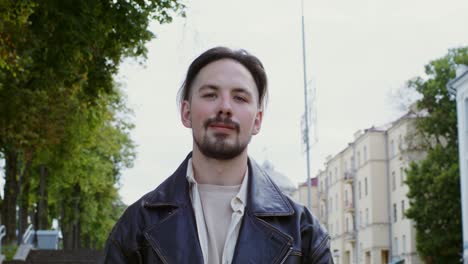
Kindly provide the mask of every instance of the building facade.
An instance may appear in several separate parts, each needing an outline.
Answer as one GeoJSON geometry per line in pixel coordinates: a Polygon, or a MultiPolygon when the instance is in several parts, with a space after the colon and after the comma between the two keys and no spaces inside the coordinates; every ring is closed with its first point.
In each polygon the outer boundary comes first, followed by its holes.
{"type": "MultiPolygon", "coordinates": [[[[292,196],[295,201],[300,203],[306,206],[308,206],[308,187],[307,180],[306,182],[299,184],[299,185],[296,191],[292,196]]],[[[318,203],[317,198],[316,200],[317,194],[317,178],[312,178],[311,181],[311,197],[312,209],[312,213],[317,217],[319,216],[318,203]]]]}
{"type": "Polygon", "coordinates": [[[447,84],[448,92],[456,97],[457,111],[457,116],[459,148],[460,181],[461,191],[462,217],[463,243],[463,263],[468,264],[468,188],[468,65],[458,65],[456,71],[456,77],[447,84]]]}
{"type": "Polygon", "coordinates": [[[423,154],[411,148],[412,144],[407,142],[414,142],[414,115],[409,113],[385,127],[379,128],[374,127],[355,133],[353,142],[349,143],[347,147],[339,153],[327,159],[325,164],[326,168],[318,173],[318,189],[317,196],[320,221],[327,227],[331,237],[331,247],[335,262],[341,264],[362,263],[366,264],[395,263],[421,263],[416,253],[414,223],[403,214],[409,205],[407,195],[408,187],[405,183],[405,170],[411,161],[421,159],[423,154]]]}

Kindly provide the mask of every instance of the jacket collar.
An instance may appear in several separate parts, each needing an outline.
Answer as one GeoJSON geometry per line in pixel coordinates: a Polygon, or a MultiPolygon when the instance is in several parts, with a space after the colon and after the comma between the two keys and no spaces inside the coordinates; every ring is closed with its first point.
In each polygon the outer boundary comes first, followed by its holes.
{"type": "MultiPolygon", "coordinates": [[[[249,172],[249,180],[247,205],[247,209],[255,216],[286,216],[294,214],[294,210],[291,204],[287,198],[265,173],[255,161],[249,158],[248,160],[249,172]]],[[[186,176],[188,161],[191,157],[193,153],[189,153],[188,155],[172,176],[162,183],[144,202],[144,207],[159,207],[163,206],[182,207],[188,206],[191,202],[189,192],[189,185],[186,176]]]]}
{"type": "MultiPolygon", "coordinates": [[[[233,263],[281,263],[292,248],[292,238],[276,228],[266,220],[262,220],[261,217],[268,216],[285,216],[295,214],[292,206],[287,198],[283,195],[279,189],[255,162],[249,159],[249,185],[246,211],[243,218],[243,222],[236,246],[233,263]]],[[[203,257],[198,238],[194,216],[189,194],[189,184],[186,178],[187,166],[191,153],[173,174],[164,182],[144,199],[144,207],[148,208],[175,207],[165,219],[154,225],[147,227],[144,231],[144,235],[163,263],[169,264],[176,263],[203,263],[203,257]]]]}
{"type": "Polygon", "coordinates": [[[285,216],[292,215],[294,212],[292,205],[286,197],[280,190],[278,186],[272,182],[271,178],[267,176],[263,169],[253,160],[249,159],[248,163],[250,172],[249,179],[248,206],[253,215],[258,216],[285,216]]]}

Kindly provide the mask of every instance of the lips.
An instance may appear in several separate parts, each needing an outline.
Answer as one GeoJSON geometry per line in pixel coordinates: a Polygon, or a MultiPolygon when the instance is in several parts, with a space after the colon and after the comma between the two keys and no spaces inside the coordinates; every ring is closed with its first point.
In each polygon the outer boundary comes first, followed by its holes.
{"type": "Polygon", "coordinates": [[[209,127],[218,128],[231,129],[235,129],[235,126],[231,124],[219,123],[212,123],[214,124],[210,124],[209,127]]]}
{"type": "Polygon", "coordinates": [[[204,124],[206,129],[210,128],[221,132],[225,132],[234,130],[238,132],[240,131],[240,127],[239,124],[233,121],[229,118],[226,118],[222,119],[221,117],[217,116],[217,117],[209,119],[204,124]]]}

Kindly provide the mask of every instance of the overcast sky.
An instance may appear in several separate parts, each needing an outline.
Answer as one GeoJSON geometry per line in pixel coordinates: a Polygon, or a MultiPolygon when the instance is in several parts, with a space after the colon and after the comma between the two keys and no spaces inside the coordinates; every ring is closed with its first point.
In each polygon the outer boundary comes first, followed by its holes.
{"type": "MultiPolygon", "coordinates": [[[[265,113],[261,133],[253,138],[249,148],[249,155],[261,163],[266,159],[270,160],[276,169],[296,183],[306,181],[306,159],[301,143],[301,119],[304,109],[301,27],[301,2],[297,0],[292,1],[252,0],[206,0],[187,2],[187,18],[175,18],[172,24],[164,25],[152,24],[151,29],[158,37],[148,44],[148,58],[143,67],[129,60],[123,64],[118,78],[124,85],[129,105],[134,111],[134,121],[136,127],[131,136],[138,145],[138,155],[134,167],[123,172],[120,193],[125,203],[132,203],[145,193],[155,188],[174,171],[192,148],[191,131],[181,125],[176,100],[176,95],[190,62],[203,51],[218,45],[245,49],[262,59],[268,75],[270,99],[265,113]]],[[[448,49],[468,45],[468,0],[391,0],[321,0],[304,2],[308,78],[316,91],[315,107],[317,114],[316,126],[318,141],[311,148],[311,172],[313,177],[323,167],[326,155],[333,155],[344,149],[357,130],[385,124],[397,118],[402,114],[393,94],[404,85],[407,80],[423,74],[424,65],[430,61],[446,54],[448,49]]]]}

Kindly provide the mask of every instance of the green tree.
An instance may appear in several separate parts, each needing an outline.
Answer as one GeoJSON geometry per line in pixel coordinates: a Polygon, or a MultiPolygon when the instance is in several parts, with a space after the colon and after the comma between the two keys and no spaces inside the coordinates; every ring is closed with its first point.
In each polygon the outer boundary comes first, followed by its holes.
{"type": "Polygon", "coordinates": [[[74,115],[73,124],[67,128],[67,135],[64,141],[52,151],[52,155],[48,155],[50,167],[50,175],[53,179],[53,186],[48,190],[52,213],[59,217],[64,237],[64,248],[92,247],[97,248],[102,247],[107,236],[121,212],[116,206],[119,200],[117,187],[121,169],[132,166],[132,162],[135,155],[133,144],[129,137],[129,131],[132,126],[122,116],[127,111],[118,94],[100,97],[99,104],[84,107],[74,115]]]}
{"type": "Polygon", "coordinates": [[[11,73],[12,74],[16,75],[20,69],[18,61],[19,59],[16,52],[16,47],[17,41],[28,24],[28,18],[33,13],[34,3],[30,0],[20,0],[16,1],[6,0],[0,0],[0,69],[11,73]]]}
{"type": "Polygon", "coordinates": [[[423,79],[419,77],[409,82],[409,87],[414,89],[422,95],[421,99],[417,101],[417,107],[422,114],[416,121],[416,136],[419,140],[418,147],[426,152],[425,158],[418,162],[413,162],[407,170],[407,183],[409,187],[410,207],[405,214],[416,222],[416,233],[417,250],[421,257],[428,263],[459,263],[462,248],[461,225],[461,214],[457,127],[455,98],[449,94],[446,88],[447,82],[455,77],[455,69],[457,64],[468,64],[468,48],[450,49],[446,56],[430,62],[425,68],[427,78],[423,79]]]}
{"type": "MultiPolygon", "coordinates": [[[[146,52],[145,43],[155,36],[148,29],[149,22],[153,19],[160,23],[170,22],[173,16],[182,11],[184,7],[179,0],[155,0],[141,1],[119,0],[73,0],[69,1],[55,0],[0,0],[0,152],[4,155],[6,163],[4,198],[2,205],[2,221],[7,227],[7,241],[12,241],[15,235],[17,194],[22,193],[20,210],[22,217],[26,217],[35,198],[40,197],[44,203],[44,188],[39,188],[41,194],[33,195],[29,190],[44,182],[44,172],[41,179],[37,179],[36,166],[51,167],[46,161],[57,160],[46,156],[54,155],[56,147],[62,145],[70,135],[70,127],[78,127],[74,121],[77,111],[83,111],[91,116],[101,112],[97,110],[102,97],[118,95],[112,79],[124,57],[145,58],[146,52]]],[[[48,180],[48,184],[52,186],[56,183],[48,180]]],[[[53,170],[41,170],[48,171],[54,176],[53,170]]],[[[51,176],[50,179],[59,180],[51,176]]]]}

